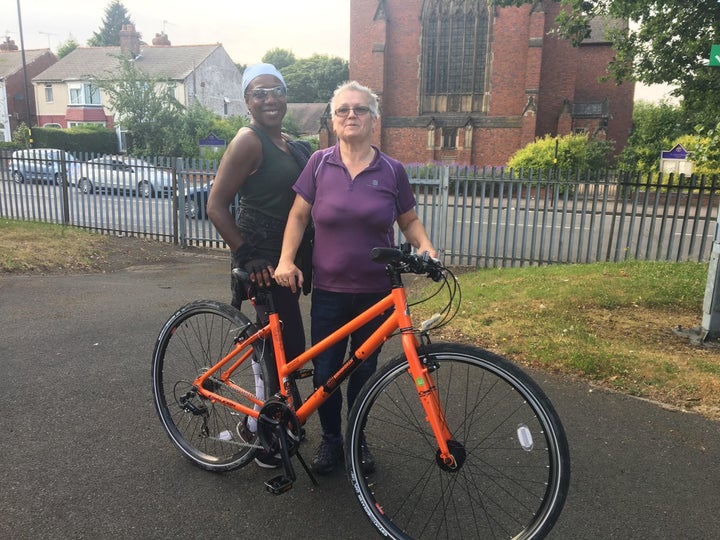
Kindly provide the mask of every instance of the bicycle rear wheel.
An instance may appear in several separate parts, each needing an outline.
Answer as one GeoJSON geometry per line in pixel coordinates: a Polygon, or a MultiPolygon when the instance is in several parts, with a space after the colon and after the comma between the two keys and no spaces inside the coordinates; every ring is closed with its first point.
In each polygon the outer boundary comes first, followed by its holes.
{"type": "MultiPolygon", "coordinates": [[[[206,300],[191,303],[178,310],[166,323],[160,333],[154,351],[152,365],[152,384],[155,408],[170,439],[183,455],[202,468],[213,471],[228,471],[244,466],[252,459],[260,445],[257,435],[246,429],[245,415],[199,395],[192,385],[193,381],[232,350],[237,336],[251,336],[257,330],[246,316],[232,306],[217,302],[206,300]]],[[[232,382],[262,398],[274,391],[272,382],[269,378],[261,350],[253,349],[253,358],[246,361],[231,375],[232,382]],[[259,372],[260,378],[256,377],[254,370],[259,372]]],[[[208,379],[206,383],[213,392],[243,403],[250,404],[219,379],[208,379]]]]}
{"type": "Polygon", "coordinates": [[[551,529],[562,509],[569,484],[570,462],[568,443],[561,423],[552,405],[539,387],[521,370],[505,359],[479,348],[455,344],[433,344],[424,348],[445,414],[460,467],[451,472],[439,462],[437,444],[422,408],[404,355],[393,359],[368,381],[354,404],[346,436],[346,466],[355,492],[365,512],[382,534],[394,538],[541,538],[551,529]],[[375,459],[376,473],[363,476],[360,448],[363,435],[375,459]]]}

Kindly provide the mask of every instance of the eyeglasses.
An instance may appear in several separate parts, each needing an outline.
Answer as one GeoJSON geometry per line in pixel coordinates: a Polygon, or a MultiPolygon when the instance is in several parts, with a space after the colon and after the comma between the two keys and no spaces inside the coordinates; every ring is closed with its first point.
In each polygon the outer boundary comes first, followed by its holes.
{"type": "Polygon", "coordinates": [[[354,107],[341,107],[335,110],[335,114],[337,117],[346,118],[352,110],[356,116],[363,116],[370,113],[370,108],[366,106],[358,106],[354,107]]]}
{"type": "Polygon", "coordinates": [[[279,86],[271,88],[256,88],[247,93],[257,100],[262,101],[266,100],[269,95],[271,95],[276,98],[285,97],[287,92],[285,86],[279,86]]]}

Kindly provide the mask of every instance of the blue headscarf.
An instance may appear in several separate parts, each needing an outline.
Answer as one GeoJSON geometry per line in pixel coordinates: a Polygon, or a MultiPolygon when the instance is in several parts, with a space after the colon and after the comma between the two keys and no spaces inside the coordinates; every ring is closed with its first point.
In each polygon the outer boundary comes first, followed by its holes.
{"type": "Polygon", "coordinates": [[[242,80],[242,91],[244,95],[249,84],[257,77],[263,75],[271,75],[279,79],[285,89],[286,85],[282,75],[272,64],[264,63],[260,63],[249,66],[244,70],[242,80]]]}

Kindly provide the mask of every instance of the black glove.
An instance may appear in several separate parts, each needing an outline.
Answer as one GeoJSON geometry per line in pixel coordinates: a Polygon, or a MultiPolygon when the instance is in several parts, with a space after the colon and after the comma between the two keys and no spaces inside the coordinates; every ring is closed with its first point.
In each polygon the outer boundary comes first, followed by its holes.
{"type": "Polygon", "coordinates": [[[260,286],[270,287],[272,284],[272,279],[268,267],[275,268],[267,259],[261,257],[252,259],[246,262],[243,267],[250,277],[251,282],[255,283],[260,286]]]}
{"type": "Polygon", "coordinates": [[[241,268],[245,266],[247,262],[252,259],[256,252],[255,248],[250,244],[244,243],[237,249],[231,253],[232,263],[232,268],[241,268]]]}

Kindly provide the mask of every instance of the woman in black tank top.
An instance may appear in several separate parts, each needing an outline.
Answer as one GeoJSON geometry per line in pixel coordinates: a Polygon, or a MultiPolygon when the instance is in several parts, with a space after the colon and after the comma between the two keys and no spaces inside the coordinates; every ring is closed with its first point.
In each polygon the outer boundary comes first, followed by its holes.
{"type": "MultiPolygon", "coordinates": [[[[257,64],[245,68],[242,84],[246,102],[252,118],[250,126],[241,128],[229,144],[220,163],[207,204],[207,215],[232,252],[231,268],[243,267],[253,280],[271,286],[270,276],[279,258],[284,227],[295,196],[292,187],[310,155],[291,151],[289,138],[282,133],[281,125],[287,109],[285,82],[277,69],[269,64],[257,64]],[[240,196],[240,212],[237,220],[229,208],[238,192],[240,196]]],[[[305,334],[298,302],[299,293],[292,293],[287,287],[273,287],[273,301],[283,323],[283,341],[289,359],[305,351],[305,334]]],[[[246,293],[231,275],[232,305],[239,309],[246,293]]],[[[256,462],[263,467],[277,467],[280,463],[276,456],[258,455],[256,462]]],[[[256,306],[258,321],[264,324],[267,319],[264,306],[256,306]]],[[[254,419],[248,418],[244,427],[250,431],[256,431],[254,419]]]]}

